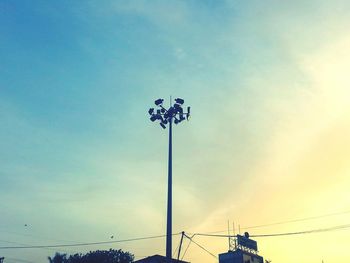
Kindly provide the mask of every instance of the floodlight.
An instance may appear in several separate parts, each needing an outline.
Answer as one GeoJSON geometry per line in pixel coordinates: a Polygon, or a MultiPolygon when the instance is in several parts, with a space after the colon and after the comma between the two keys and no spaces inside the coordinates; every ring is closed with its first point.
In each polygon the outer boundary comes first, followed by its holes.
{"type": "Polygon", "coordinates": [[[158,99],[155,101],[155,105],[156,105],[158,106],[162,104],[164,100],[162,99],[158,99]]]}
{"type": "Polygon", "coordinates": [[[152,115],[150,118],[151,121],[153,122],[157,119],[157,115],[152,115]]]}
{"type": "Polygon", "coordinates": [[[183,110],[180,105],[181,104],[174,104],[174,108],[176,112],[176,113],[180,113],[184,111],[183,110]]]}
{"type": "Polygon", "coordinates": [[[181,106],[184,102],[184,100],[180,98],[176,98],[178,99],[175,99],[176,103],[181,104],[181,106]]]}
{"type": "Polygon", "coordinates": [[[190,107],[187,107],[187,116],[186,114],[187,121],[189,119],[190,115],[190,107]]]}
{"type": "Polygon", "coordinates": [[[160,126],[164,129],[166,129],[166,128],[165,124],[161,123],[160,122],[160,126]]]}
{"type": "Polygon", "coordinates": [[[150,108],[148,112],[151,116],[152,115],[154,111],[154,108],[150,108]]]}

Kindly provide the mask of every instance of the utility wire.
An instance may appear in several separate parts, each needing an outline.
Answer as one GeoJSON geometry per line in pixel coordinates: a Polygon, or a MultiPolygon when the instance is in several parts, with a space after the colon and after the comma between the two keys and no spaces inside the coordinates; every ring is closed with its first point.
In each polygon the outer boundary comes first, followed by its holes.
{"type": "MultiPolygon", "coordinates": [[[[297,235],[314,233],[325,232],[340,230],[350,228],[350,224],[345,224],[347,225],[340,225],[327,228],[315,229],[303,231],[293,232],[280,233],[266,234],[250,235],[250,237],[269,237],[280,236],[297,235]]],[[[192,236],[198,236],[217,237],[222,237],[226,238],[231,237],[238,237],[234,235],[228,235],[212,234],[200,233],[196,233],[192,236]]]]}
{"type": "Polygon", "coordinates": [[[172,257],[174,258],[175,254],[176,256],[176,251],[177,253],[180,246],[180,243],[182,242],[178,243],[177,247],[176,248],[173,252],[172,257]]]}
{"type": "MultiPolygon", "coordinates": [[[[10,241],[0,240],[1,243],[5,243],[12,244],[19,246],[30,246],[30,245],[23,243],[14,242],[10,241]]],[[[52,250],[54,249],[48,248],[43,248],[41,249],[48,250],[52,250]]]]}
{"type": "MultiPolygon", "coordinates": [[[[10,241],[0,240],[0,242],[6,243],[19,245],[22,246],[29,246],[28,244],[15,242],[10,241]]],[[[51,251],[56,249],[48,248],[40,248],[42,249],[51,251]]],[[[60,250],[65,252],[68,253],[73,253],[73,251],[62,250],[60,250]]]]}
{"type": "Polygon", "coordinates": [[[350,224],[346,224],[348,225],[341,225],[328,228],[316,229],[303,231],[295,232],[283,233],[271,234],[263,235],[265,234],[255,235],[250,236],[252,237],[267,237],[280,236],[295,235],[306,234],[323,232],[327,232],[339,230],[350,228],[350,224]]]}
{"type": "MultiPolygon", "coordinates": [[[[0,247],[0,249],[25,249],[44,248],[48,248],[67,247],[88,246],[92,245],[111,244],[116,243],[129,242],[136,241],[153,239],[166,237],[166,235],[157,235],[159,236],[155,236],[141,237],[128,239],[109,241],[95,242],[85,243],[65,244],[44,245],[21,246],[6,246],[0,247]]],[[[175,233],[177,234],[173,234],[173,236],[181,234],[182,233],[175,233]]]]}
{"type": "MultiPolygon", "coordinates": [[[[320,215],[318,216],[306,217],[304,218],[294,219],[282,221],[270,223],[258,225],[243,227],[239,228],[242,230],[246,230],[251,229],[261,228],[270,226],[286,224],[291,223],[306,221],[318,219],[328,217],[345,214],[349,214],[350,213],[350,209],[346,211],[333,213],[320,215]]],[[[207,232],[209,234],[220,233],[227,232],[227,230],[223,230],[219,231],[207,232]]]]}
{"type": "Polygon", "coordinates": [[[193,240],[193,237],[190,237],[185,234],[183,235],[188,238],[188,239],[199,247],[206,252],[212,256],[216,259],[217,259],[217,256],[212,253],[201,245],[197,243],[197,242],[193,240]]]}
{"type": "Polygon", "coordinates": [[[181,256],[181,261],[183,259],[186,254],[189,247],[192,242],[192,240],[190,239],[188,244],[186,248],[182,257],[181,256]]]}
{"type": "Polygon", "coordinates": [[[316,216],[303,218],[290,220],[283,221],[267,224],[258,225],[241,228],[244,229],[250,229],[264,227],[276,225],[291,223],[312,220],[323,218],[337,215],[346,214],[350,213],[350,210],[347,211],[335,213],[327,214],[316,216]]]}

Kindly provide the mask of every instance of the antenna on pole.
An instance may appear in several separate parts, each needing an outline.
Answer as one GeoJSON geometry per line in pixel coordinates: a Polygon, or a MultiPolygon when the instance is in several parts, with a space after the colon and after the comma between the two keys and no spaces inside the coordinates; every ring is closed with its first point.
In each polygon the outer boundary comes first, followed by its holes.
{"type": "Polygon", "coordinates": [[[238,249],[237,248],[237,239],[236,238],[235,225],[233,220],[233,228],[234,242],[234,250],[238,249]]]}
{"type": "Polygon", "coordinates": [[[228,237],[229,247],[229,251],[235,251],[237,246],[236,245],[235,232],[234,225],[234,221],[233,224],[233,233],[234,233],[232,237],[230,231],[230,226],[229,221],[228,219],[228,237]]]}
{"type": "Polygon", "coordinates": [[[230,230],[229,219],[228,222],[228,251],[231,251],[231,241],[230,234],[230,230]]]}

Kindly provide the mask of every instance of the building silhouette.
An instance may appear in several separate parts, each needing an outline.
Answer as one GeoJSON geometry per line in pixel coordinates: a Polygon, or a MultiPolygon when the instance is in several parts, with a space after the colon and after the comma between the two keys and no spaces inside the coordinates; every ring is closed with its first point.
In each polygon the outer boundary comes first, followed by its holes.
{"type": "MultiPolygon", "coordinates": [[[[264,262],[263,257],[258,255],[257,242],[249,238],[249,234],[246,232],[244,236],[238,235],[237,235],[236,239],[232,240],[234,241],[232,248],[230,245],[230,250],[226,253],[219,254],[219,263],[262,263],[264,262]]],[[[230,243],[231,245],[231,241],[230,239],[230,243]]]]}
{"type": "MultiPolygon", "coordinates": [[[[167,258],[163,256],[159,255],[155,255],[147,257],[146,258],[135,261],[133,262],[136,263],[167,263],[167,258]]],[[[171,263],[190,263],[185,261],[174,259],[172,259],[171,263]]]]}
{"type": "Polygon", "coordinates": [[[219,263],[263,263],[263,257],[260,256],[256,254],[250,253],[250,252],[239,249],[234,250],[236,251],[230,251],[226,253],[220,254],[219,255],[219,263]]]}

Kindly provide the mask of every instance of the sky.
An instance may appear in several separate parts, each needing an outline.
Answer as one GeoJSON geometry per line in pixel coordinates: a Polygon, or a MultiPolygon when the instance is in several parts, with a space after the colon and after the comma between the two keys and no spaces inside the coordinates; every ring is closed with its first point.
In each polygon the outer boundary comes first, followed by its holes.
{"type": "MultiPolygon", "coordinates": [[[[161,239],[84,247],[49,249],[1,249],[6,246],[77,243],[114,240],[165,234],[166,229],[167,133],[158,125],[149,121],[148,111],[156,98],[164,98],[167,104],[170,96],[184,98],[192,113],[191,120],[173,128],[173,231],[190,233],[227,232],[227,222],[235,222],[236,232],[248,230],[251,235],[296,232],[350,224],[350,76],[348,70],[350,66],[350,2],[345,0],[273,1],[209,1],[180,0],[54,1],[1,0],[0,7],[0,256],[5,256],[5,262],[30,262],[43,263],[57,251],[68,254],[99,249],[120,248],[135,254],[136,258],[165,253],[165,240],[161,239]]],[[[260,255],[275,262],[293,263],[350,262],[349,229],[312,234],[262,238],[257,238],[260,255]]],[[[195,240],[216,255],[228,251],[227,239],[196,236],[195,240]]],[[[218,261],[192,243],[183,259],[192,262],[212,263],[218,261]]],[[[181,237],[174,235],[174,251],[181,237]]]]}

